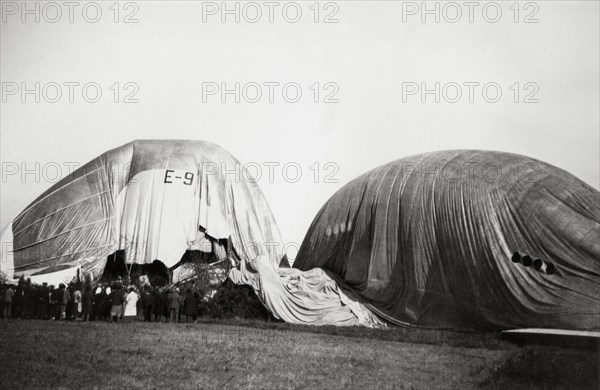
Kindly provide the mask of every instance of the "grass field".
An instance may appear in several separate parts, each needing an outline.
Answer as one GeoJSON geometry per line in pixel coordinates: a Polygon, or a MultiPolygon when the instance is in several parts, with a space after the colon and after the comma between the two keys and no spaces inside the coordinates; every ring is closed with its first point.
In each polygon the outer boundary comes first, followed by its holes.
{"type": "Polygon", "coordinates": [[[518,347],[489,335],[468,334],[395,328],[388,330],[375,330],[356,328],[312,327],[254,321],[235,321],[219,322],[204,320],[196,324],[73,322],[60,322],[17,320],[2,320],[0,324],[0,389],[96,388],[145,389],[197,388],[326,389],[390,389],[541,388],[598,389],[598,352],[539,346],[518,347]]]}

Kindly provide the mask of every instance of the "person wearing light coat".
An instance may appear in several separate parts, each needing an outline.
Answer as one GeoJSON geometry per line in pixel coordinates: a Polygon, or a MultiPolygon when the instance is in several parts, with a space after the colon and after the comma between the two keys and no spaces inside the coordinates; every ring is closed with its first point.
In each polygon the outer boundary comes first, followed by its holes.
{"type": "Polygon", "coordinates": [[[124,316],[128,319],[134,319],[137,315],[137,304],[139,297],[137,293],[135,292],[133,288],[130,288],[128,293],[125,299],[125,307],[124,316]]]}

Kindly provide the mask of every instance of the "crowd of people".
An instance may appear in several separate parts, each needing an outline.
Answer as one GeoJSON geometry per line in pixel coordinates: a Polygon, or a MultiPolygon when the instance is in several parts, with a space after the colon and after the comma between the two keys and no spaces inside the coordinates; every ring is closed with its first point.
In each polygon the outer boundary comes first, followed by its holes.
{"type": "Polygon", "coordinates": [[[196,321],[201,312],[201,292],[192,290],[192,286],[185,287],[183,295],[179,288],[174,286],[158,287],[145,286],[139,287],[126,285],[119,281],[111,283],[101,283],[94,287],[89,284],[79,283],[71,283],[67,285],[60,283],[58,287],[44,283],[40,285],[21,279],[15,287],[9,284],[1,286],[0,294],[2,307],[1,313],[3,318],[12,318],[65,321],[79,320],[84,321],[113,321],[142,319],[149,322],[184,322],[196,321]]]}

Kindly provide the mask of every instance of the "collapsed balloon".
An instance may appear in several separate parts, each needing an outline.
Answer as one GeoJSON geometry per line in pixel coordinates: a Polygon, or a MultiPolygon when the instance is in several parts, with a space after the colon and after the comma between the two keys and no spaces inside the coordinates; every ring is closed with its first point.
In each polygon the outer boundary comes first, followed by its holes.
{"type": "Polygon", "coordinates": [[[600,328],[600,193],[567,172],[532,158],[513,154],[483,151],[441,151],[404,158],[376,168],[351,181],[329,199],[316,216],[300,248],[294,267],[304,270],[320,267],[331,272],[346,286],[363,299],[372,310],[390,322],[425,327],[465,329],[495,329],[533,327],[577,329],[600,328]],[[534,263],[533,258],[545,259],[543,264],[534,263]]]}
{"type": "Polygon", "coordinates": [[[78,270],[96,277],[102,273],[109,255],[118,250],[124,251],[127,263],[148,264],[158,259],[171,268],[180,261],[186,250],[202,250],[208,236],[215,240],[228,239],[239,256],[254,257],[263,253],[274,259],[281,259],[281,236],[269,207],[257,184],[243,169],[237,159],[216,144],[199,141],[154,140],[137,140],[104,153],[51,187],[23,210],[3,232],[2,261],[0,270],[12,277],[33,277],[40,281],[64,278],[63,272],[78,270]]]}

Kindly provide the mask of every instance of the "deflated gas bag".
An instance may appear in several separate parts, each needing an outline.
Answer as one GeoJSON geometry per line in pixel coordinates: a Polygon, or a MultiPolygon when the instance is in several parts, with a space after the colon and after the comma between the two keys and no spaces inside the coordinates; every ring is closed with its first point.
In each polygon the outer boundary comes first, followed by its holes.
{"type": "Polygon", "coordinates": [[[577,329],[600,328],[600,193],[568,172],[537,160],[516,154],[484,151],[441,151],[404,158],[376,168],[351,181],[330,198],[316,216],[300,248],[293,266],[305,271],[319,266],[330,272],[342,283],[363,299],[372,310],[391,322],[424,327],[466,329],[496,329],[530,327],[577,329]]]}
{"type": "Polygon", "coordinates": [[[12,242],[10,250],[2,254],[2,271],[15,277],[37,275],[44,276],[64,269],[78,269],[96,276],[102,273],[108,255],[118,250],[125,250],[127,263],[145,264],[157,259],[169,267],[179,262],[187,249],[200,249],[206,234],[214,239],[228,239],[239,256],[253,257],[263,254],[272,259],[281,260],[281,236],[269,207],[260,189],[234,157],[222,148],[209,142],[164,140],[138,140],[106,152],[58,182],[23,210],[3,233],[3,240],[12,242]]]}

